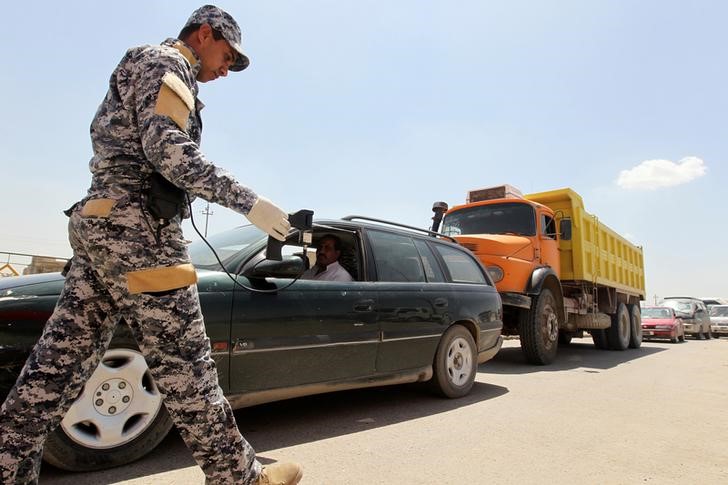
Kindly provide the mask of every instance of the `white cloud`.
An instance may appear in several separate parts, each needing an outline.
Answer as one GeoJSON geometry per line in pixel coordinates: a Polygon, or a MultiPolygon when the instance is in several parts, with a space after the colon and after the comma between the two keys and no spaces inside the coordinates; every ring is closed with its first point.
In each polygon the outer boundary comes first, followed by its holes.
{"type": "Polygon", "coordinates": [[[699,158],[690,156],[682,159],[677,163],[667,160],[647,160],[642,162],[634,168],[621,171],[617,180],[617,185],[624,189],[655,190],[659,188],[670,187],[687,183],[704,175],[707,169],[703,160],[699,158]]]}

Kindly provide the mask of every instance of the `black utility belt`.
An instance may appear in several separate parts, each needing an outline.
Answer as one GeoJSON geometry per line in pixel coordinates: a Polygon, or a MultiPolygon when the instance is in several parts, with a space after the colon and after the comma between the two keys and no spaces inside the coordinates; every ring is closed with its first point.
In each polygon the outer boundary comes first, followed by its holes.
{"type": "Polygon", "coordinates": [[[155,219],[168,221],[181,214],[186,202],[186,192],[175,185],[168,180],[159,173],[155,171],[149,176],[148,185],[145,189],[146,209],[155,219]]]}

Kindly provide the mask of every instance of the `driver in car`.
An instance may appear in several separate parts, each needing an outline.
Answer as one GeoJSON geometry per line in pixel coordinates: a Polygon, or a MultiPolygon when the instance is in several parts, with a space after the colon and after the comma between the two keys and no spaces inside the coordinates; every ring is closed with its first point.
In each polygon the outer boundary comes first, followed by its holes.
{"type": "Polygon", "coordinates": [[[316,264],[302,275],[301,279],[307,279],[327,281],[337,281],[344,282],[353,281],[352,275],[338,262],[341,255],[342,243],[339,237],[331,234],[328,234],[319,239],[316,254],[316,264]]]}

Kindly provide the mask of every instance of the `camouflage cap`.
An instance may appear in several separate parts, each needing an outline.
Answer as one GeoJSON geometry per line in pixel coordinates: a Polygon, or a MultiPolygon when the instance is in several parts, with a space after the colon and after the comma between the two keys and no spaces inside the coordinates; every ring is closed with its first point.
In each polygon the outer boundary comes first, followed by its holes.
{"type": "Polygon", "coordinates": [[[231,71],[243,71],[249,64],[249,59],[243,52],[241,46],[241,31],[237,23],[232,16],[217,6],[211,5],[204,5],[193,12],[184,27],[194,24],[208,24],[215,30],[221,33],[224,38],[238,54],[234,63],[230,68],[231,71]]]}

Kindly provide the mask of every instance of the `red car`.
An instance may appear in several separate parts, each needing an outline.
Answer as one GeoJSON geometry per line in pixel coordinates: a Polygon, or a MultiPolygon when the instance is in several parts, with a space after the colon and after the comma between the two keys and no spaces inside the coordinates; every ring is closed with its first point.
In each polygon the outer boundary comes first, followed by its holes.
{"type": "Polygon", "coordinates": [[[669,339],[673,343],[681,342],[685,341],[685,333],[682,320],[676,316],[674,309],[667,307],[661,307],[653,306],[651,307],[643,307],[641,310],[642,321],[643,339],[669,339]]]}

